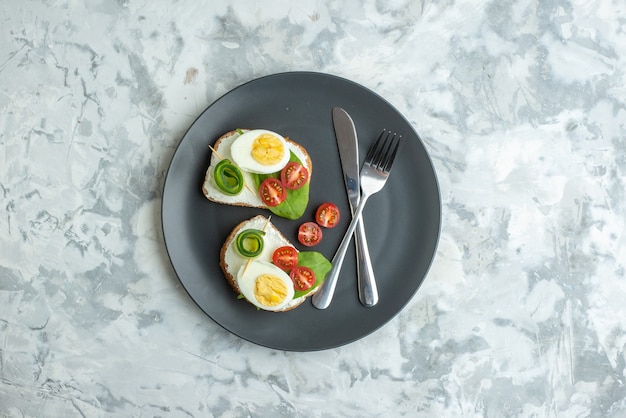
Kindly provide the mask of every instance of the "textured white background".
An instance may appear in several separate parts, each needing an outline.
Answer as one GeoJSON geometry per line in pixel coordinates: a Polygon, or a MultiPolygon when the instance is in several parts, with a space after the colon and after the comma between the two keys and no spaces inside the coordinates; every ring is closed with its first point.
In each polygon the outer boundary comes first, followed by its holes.
{"type": "Polygon", "coordinates": [[[625,187],[626,165],[626,7],[621,0],[391,1],[319,1],[300,6],[286,0],[213,2],[181,1],[2,1],[0,49],[0,415],[10,417],[75,416],[284,417],[443,416],[490,417],[625,416],[626,278],[625,187]],[[160,231],[160,198],[167,166],[184,132],[205,107],[230,89],[259,76],[291,70],[311,70],[339,75],[367,86],[394,103],[421,135],[437,169],[443,202],[443,228],[436,258],[423,286],[404,311],[376,333],[342,348],[312,353],[292,353],[269,350],[238,339],[201,314],[181,288],[169,264],[160,231]]]}

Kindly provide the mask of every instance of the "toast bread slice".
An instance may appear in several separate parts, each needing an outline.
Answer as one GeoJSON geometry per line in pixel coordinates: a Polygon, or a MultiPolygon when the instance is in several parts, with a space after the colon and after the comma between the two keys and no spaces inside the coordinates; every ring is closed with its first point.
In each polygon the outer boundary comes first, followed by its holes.
{"type": "MultiPolygon", "coordinates": [[[[246,186],[238,195],[233,196],[224,194],[216,185],[213,174],[215,166],[223,159],[233,160],[230,150],[230,146],[240,134],[237,129],[224,134],[218,138],[213,146],[214,151],[211,157],[209,166],[206,172],[204,181],[202,185],[202,192],[208,200],[219,203],[237,206],[243,206],[267,209],[267,207],[262,201],[256,188],[251,174],[244,171],[242,172],[246,186]]],[[[310,178],[312,172],[312,162],[310,156],[304,147],[288,138],[285,138],[289,148],[302,162],[303,165],[308,169],[310,178]]],[[[241,129],[240,131],[245,132],[250,129],[241,129]]]]}
{"type": "MultiPolygon", "coordinates": [[[[293,246],[289,240],[263,215],[258,215],[250,219],[243,221],[236,225],[225,241],[220,252],[220,266],[225,277],[230,285],[237,294],[242,294],[237,282],[237,274],[241,267],[248,261],[237,254],[234,243],[236,238],[239,233],[247,229],[265,230],[264,242],[265,244],[262,254],[256,259],[258,260],[271,262],[274,250],[281,246],[287,245],[293,246]]],[[[284,309],[276,312],[284,312],[295,308],[302,304],[306,299],[311,296],[319,290],[320,285],[306,295],[295,299],[288,305],[284,309]]]]}

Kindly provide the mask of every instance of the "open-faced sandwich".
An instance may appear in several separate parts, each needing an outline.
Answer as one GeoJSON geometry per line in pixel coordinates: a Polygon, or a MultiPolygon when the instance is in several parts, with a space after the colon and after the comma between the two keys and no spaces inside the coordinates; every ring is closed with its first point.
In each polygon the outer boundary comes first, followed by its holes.
{"type": "Polygon", "coordinates": [[[250,219],[242,222],[234,228],[222,246],[220,254],[220,266],[227,280],[240,298],[244,298],[258,308],[269,311],[282,312],[296,308],[317,291],[331,267],[331,263],[319,252],[309,251],[297,251],[268,218],[258,215],[250,219]]]}
{"type": "Polygon", "coordinates": [[[213,147],[213,152],[202,188],[204,195],[210,200],[219,203],[268,209],[276,215],[293,220],[301,217],[306,209],[309,198],[309,183],[312,170],[311,158],[305,149],[297,143],[274,132],[262,129],[248,130],[243,128],[228,132],[218,138],[213,147]]]}

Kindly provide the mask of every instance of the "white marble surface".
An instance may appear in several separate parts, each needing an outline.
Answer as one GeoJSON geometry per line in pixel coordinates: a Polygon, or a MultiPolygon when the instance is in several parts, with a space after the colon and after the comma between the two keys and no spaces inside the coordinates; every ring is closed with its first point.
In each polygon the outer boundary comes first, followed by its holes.
{"type": "Polygon", "coordinates": [[[626,417],[626,233],[625,229],[626,129],[626,6],[622,0],[386,1],[372,2],[321,0],[300,6],[286,0],[260,2],[5,0],[0,9],[0,417],[148,416],[199,417],[463,416],[468,417],[626,417]],[[309,353],[277,352],[244,341],[223,330],[196,308],[179,284],[168,261],[160,230],[160,199],[167,166],[184,131],[206,106],[233,87],[260,76],[291,70],[310,70],[335,74],[363,84],[390,100],[421,134],[439,175],[443,206],[443,228],[435,261],[423,286],[404,311],[376,333],[341,348],[309,353]]]}

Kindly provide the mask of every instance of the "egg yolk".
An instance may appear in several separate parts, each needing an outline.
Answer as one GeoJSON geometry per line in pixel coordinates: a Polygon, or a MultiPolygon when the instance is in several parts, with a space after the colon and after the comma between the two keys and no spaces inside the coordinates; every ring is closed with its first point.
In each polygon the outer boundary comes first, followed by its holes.
{"type": "Polygon", "coordinates": [[[279,163],[282,159],[285,152],[283,142],[278,138],[268,133],[263,133],[254,139],[251,149],[253,159],[263,165],[271,165],[279,163]]]}
{"type": "Polygon", "coordinates": [[[268,274],[263,274],[258,276],[255,283],[254,294],[258,302],[265,306],[273,307],[278,305],[287,297],[287,288],[284,282],[279,277],[268,274]]]}

